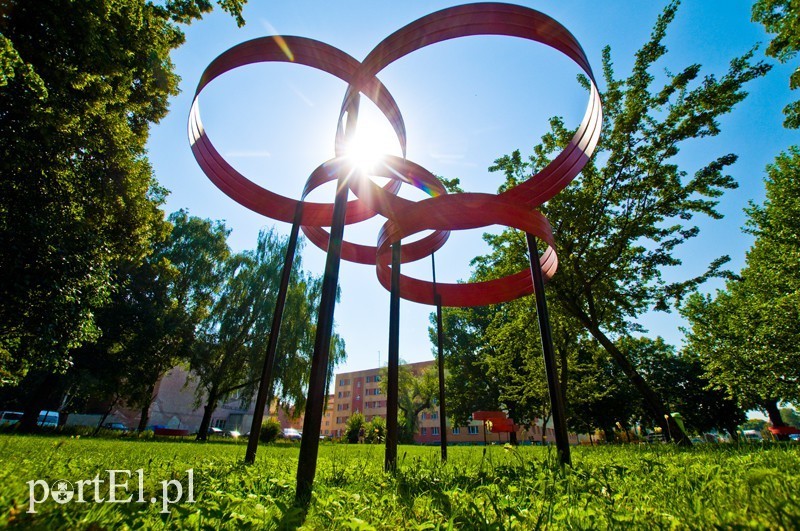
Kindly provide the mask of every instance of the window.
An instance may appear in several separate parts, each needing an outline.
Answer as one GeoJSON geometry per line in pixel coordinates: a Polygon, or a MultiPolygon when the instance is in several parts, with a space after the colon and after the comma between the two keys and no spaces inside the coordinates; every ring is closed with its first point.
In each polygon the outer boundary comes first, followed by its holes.
{"type": "Polygon", "coordinates": [[[431,419],[434,420],[438,419],[438,412],[435,412],[431,413],[431,419]]]}
{"type": "Polygon", "coordinates": [[[426,413],[424,412],[422,412],[420,416],[421,418],[421,420],[426,420],[426,413]]]}
{"type": "Polygon", "coordinates": [[[452,430],[453,435],[459,435],[460,433],[460,428],[458,427],[453,427],[452,430]]]}
{"type": "Polygon", "coordinates": [[[361,381],[359,381],[361,380],[357,381],[356,387],[359,388],[361,388],[361,381]]]}
{"type": "Polygon", "coordinates": [[[374,378],[374,382],[380,382],[381,380],[381,379],[380,375],[375,375],[374,378]]]}
{"type": "Polygon", "coordinates": [[[370,376],[366,376],[365,378],[365,382],[367,383],[371,383],[373,381],[372,378],[374,377],[370,376]]]}
{"type": "Polygon", "coordinates": [[[471,435],[475,435],[479,433],[478,426],[469,426],[468,429],[468,433],[471,435]]]}
{"type": "Polygon", "coordinates": [[[355,401],[360,401],[361,399],[361,395],[357,395],[356,394],[355,401]]]}
{"type": "Polygon", "coordinates": [[[432,435],[439,435],[439,427],[432,427],[431,432],[432,435]]]}
{"type": "Polygon", "coordinates": [[[339,386],[343,386],[345,385],[344,383],[344,379],[340,379],[339,382],[339,386]]]}
{"type": "Polygon", "coordinates": [[[427,435],[427,429],[426,427],[422,427],[421,430],[421,435],[427,435]]]}
{"type": "Polygon", "coordinates": [[[344,391],[343,393],[343,397],[346,398],[350,397],[351,396],[351,392],[349,391],[344,391]]]}
{"type": "Polygon", "coordinates": [[[342,393],[340,390],[338,393],[338,398],[342,398],[342,393]]]}
{"type": "Polygon", "coordinates": [[[349,404],[345,403],[346,404],[338,404],[337,409],[338,411],[349,410],[349,404]]]}
{"type": "Polygon", "coordinates": [[[216,418],[214,422],[214,427],[221,429],[225,429],[226,419],[220,418],[216,418]]]}

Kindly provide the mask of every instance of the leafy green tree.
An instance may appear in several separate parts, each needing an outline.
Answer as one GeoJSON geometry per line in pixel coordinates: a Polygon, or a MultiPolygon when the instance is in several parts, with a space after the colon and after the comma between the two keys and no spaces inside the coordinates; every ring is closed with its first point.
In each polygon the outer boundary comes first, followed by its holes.
{"type": "Polygon", "coordinates": [[[795,402],[800,399],[800,277],[796,264],[800,263],[800,200],[800,149],[794,147],[778,156],[775,162],[767,168],[765,204],[761,206],[751,204],[746,210],[748,217],[746,230],[757,238],[746,256],[746,264],[739,277],[730,280],[714,296],[697,294],[689,298],[681,311],[691,324],[687,334],[687,345],[702,361],[708,378],[714,386],[725,391],[743,407],[764,409],[775,427],[784,425],[778,406],[781,401],[795,402]]]}
{"type": "MultiPolygon", "coordinates": [[[[609,47],[603,50],[603,75],[606,87],[603,95],[604,131],[593,159],[587,164],[578,179],[541,208],[550,221],[559,242],[559,271],[547,289],[554,313],[563,312],[577,321],[600,343],[645,400],[650,415],[668,433],[681,433],[676,429],[669,430],[664,416],[668,412],[665,404],[619,347],[619,339],[640,330],[636,317],[649,310],[669,310],[671,303],[710,277],[718,274],[727,257],[714,260],[703,275],[668,284],[662,278],[664,269],[682,264],[673,254],[680,245],[700,233],[698,227],[686,223],[698,214],[720,219],[715,207],[722,192],[737,185],[723,170],[737,159],[732,153],[711,161],[690,177],[674,160],[684,143],[719,133],[718,117],[725,114],[746,96],[743,84],[768,72],[768,65],[752,62],[752,51],[731,61],[729,70],[720,78],[710,74],[700,77],[701,65],[691,65],[659,82],[651,71],[667,51],[662,41],[677,9],[677,2],[670,3],[658,19],[649,41],[636,54],[632,72],[627,78],[616,78],[609,47]]],[[[491,170],[503,172],[507,178],[503,188],[513,186],[537,173],[570,142],[574,132],[566,129],[561,118],[552,118],[550,132],[544,136],[530,158],[524,161],[518,150],[497,160],[491,170]]],[[[523,234],[508,229],[501,234],[484,236],[494,252],[476,259],[478,276],[485,278],[528,265],[523,234]]]]}
{"type": "MultiPolygon", "coordinates": [[[[0,384],[14,385],[29,372],[42,392],[53,388],[54,381],[72,365],[71,351],[100,337],[97,316],[117,288],[117,273],[128,264],[135,266],[149,253],[163,215],[159,210],[165,192],[157,186],[144,151],[150,124],[158,122],[167,112],[168,98],[177,93],[178,80],[168,54],[185,38],[175,22],[187,23],[211,8],[206,0],[151,3],[140,0],[49,0],[43,1],[5,0],[0,9],[0,234],[0,300],[0,384]]],[[[223,7],[236,14],[244,3],[239,0],[223,0],[223,7]]],[[[27,411],[23,424],[34,423],[27,411]]]]}
{"type": "Polygon", "coordinates": [[[570,363],[571,383],[567,390],[568,425],[576,432],[593,434],[597,430],[602,431],[606,441],[614,441],[614,429],[617,423],[628,427],[639,410],[636,406],[640,399],[630,382],[609,357],[598,343],[588,338],[579,343],[574,359],[570,363]]]}
{"type": "MultiPolygon", "coordinates": [[[[763,24],[767,32],[776,34],[766,50],[767,55],[777,58],[782,64],[792,60],[800,49],[800,4],[795,0],[757,0],[754,4],[752,10],[753,20],[763,24]]],[[[784,124],[785,128],[800,129],[800,99],[787,105],[783,111],[786,117],[784,124]]],[[[795,90],[800,88],[800,69],[795,69],[790,78],[790,89],[795,90]]]]}
{"type": "MultiPolygon", "coordinates": [[[[446,373],[447,417],[455,425],[466,425],[474,411],[500,409],[500,392],[502,381],[488,372],[486,363],[492,348],[487,340],[487,330],[493,319],[493,307],[479,307],[475,308],[443,308],[443,327],[447,332],[443,338],[446,373]]],[[[431,317],[434,328],[428,328],[432,343],[436,345],[435,315],[431,317]]]]}
{"type": "MultiPolygon", "coordinates": [[[[192,376],[198,383],[197,399],[204,402],[204,413],[197,440],[205,440],[211,417],[219,401],[234,391],[240,390],[249,397],[259,381],[270,328],[288,239],[279,237],[274,230],[261,230],[256,249],[232,256],[226,265],[225,283],[200,331],[199,338],[192,351],[190,365],[192,376]]],[[[302,272],[299,257],[294,263],[277,350],[275,375],[271,395],[278,394],[297,411],[303,409],[315,334],[314,318],[320,294],[321,281],[302,272]]],[[[344,342],[334,334],[328,375],[333,374],[333,366],[344,358],[344,342]]]]}
{"type": "Polygon", "coordinates": [[[800,429],[800,414],[798,414],[797,410],[791,407],[787,407],[780,410],[782,418],[787,425],[795,427],[800,429]]]}
{"type": "MultiPolygon", "coordinates": [[[[419,416],[423,411],[431,408],[435,403],[438,396],[438,372],[436,366],[431,366],[418,373],[413,372],[410,366],[401,361],[399,366],[398,377],[398,403],[399,413],[398,417],[399,443],[413,443],[413,437],[419,430],[419,416]]],[[[385,368],[381,380],[381,391],[386,395],[388,379],[385,368]]]]}

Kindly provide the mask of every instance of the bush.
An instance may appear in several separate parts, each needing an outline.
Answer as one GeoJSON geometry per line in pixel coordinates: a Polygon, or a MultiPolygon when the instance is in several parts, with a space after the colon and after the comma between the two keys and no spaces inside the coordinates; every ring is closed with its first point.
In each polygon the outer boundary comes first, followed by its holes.
{"type": "Polygon", "coordinates": [[[359,437],[362,433],[365,427],[364,416],[359,412],[355,412],[348,420],[346,425],[345,436],[348,443],[359,443],[359,437]]]}
{"type": "Polygon", "coordinates": [[[379,416],[374,416],[371,422],[367,423],[365,427],[365,442],[375,444],[379,444],[385,441],[386,422],[384,418],[379,416]]]}
{"type": "Polygon", "coordinates": [[[275,417],[270,417],[262,423],[259,440],[264,443],[269,443],[275,441],[282,432],[282,428],[280,423],[275,417]]]}

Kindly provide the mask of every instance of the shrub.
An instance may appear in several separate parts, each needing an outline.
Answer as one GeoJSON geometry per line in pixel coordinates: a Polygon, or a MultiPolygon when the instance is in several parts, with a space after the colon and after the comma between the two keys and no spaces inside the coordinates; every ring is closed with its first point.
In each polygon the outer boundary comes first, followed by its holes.
{"type": "Polygon", "coordinates": [[[348,420],[346,425],[345,436],[348,443],[359,443],[359,436],[365,426],[364,417],[360,412],[355,412],[348,420]]]}
{"type": "Polygon", "coordinates": [[[268,443],[275,441],[282,432],[282,428],[280,423],[275,417],[268,417],[262,424],[259,438],[261,442],[268,443]]]}
{"type": "Polygon", "coordinates": [[[379,416],[374,416],[371,422],[367,423],[365,427],[365,442],[375,444],[381,444],[385,439],[385,435],[386,423],[385,419],[379,416]]]}

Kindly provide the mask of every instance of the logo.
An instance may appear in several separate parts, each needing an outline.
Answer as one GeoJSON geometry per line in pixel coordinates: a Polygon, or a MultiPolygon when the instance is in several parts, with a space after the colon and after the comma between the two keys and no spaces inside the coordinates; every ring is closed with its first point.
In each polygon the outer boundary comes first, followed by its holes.
{"type": "Polygon", "coordinates": [[[29,506],[26,512],[35,514],[37,505],[45,502],[50,499],[59,504],[74,503],[161,503],[161,513],[170,513],[169,506],[182,501],[194,504],[194,474],[193,469],[186,470],[186,490],[181,479],[162,480],[160,496],[145,497],[144,480],[144,469],[133,470],[106,470],[107,479],[101,479],[99,472],[93,479],[85,479],[72,482],[60,478],[50,485],[44,480],[31,480],[26,483],[29,488],[29,506]],[[134,493],[139,494],[134,501],[134,493]]]}
{"type": "Polygon", "coordinates": [[[70,502],[74,496],[74,490],[72,485],[69,481],[63,480],[58,480],[50,487],[50,492],[51,496],[56,503],[63,504],[70,502]]]}

